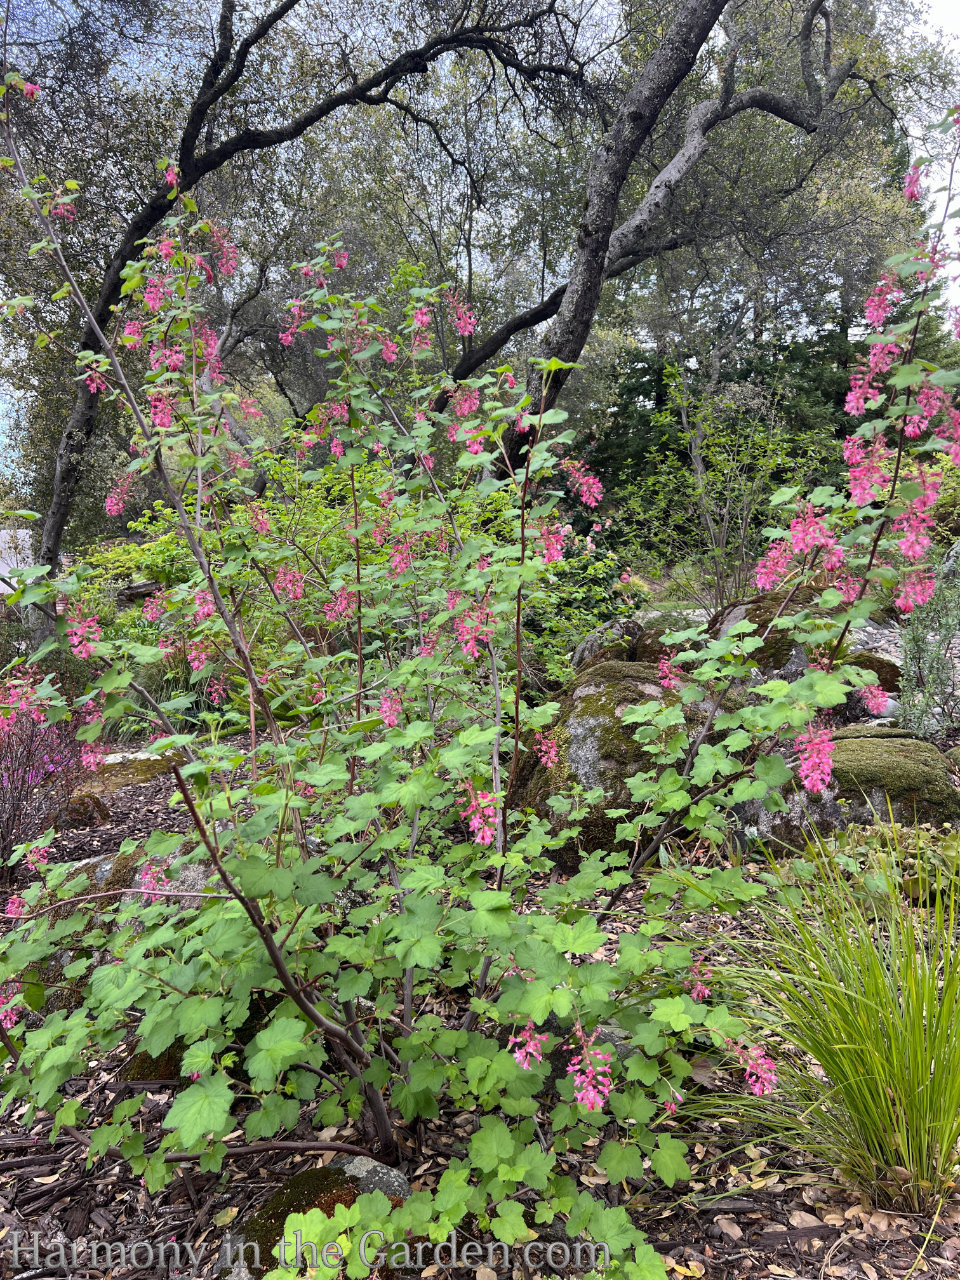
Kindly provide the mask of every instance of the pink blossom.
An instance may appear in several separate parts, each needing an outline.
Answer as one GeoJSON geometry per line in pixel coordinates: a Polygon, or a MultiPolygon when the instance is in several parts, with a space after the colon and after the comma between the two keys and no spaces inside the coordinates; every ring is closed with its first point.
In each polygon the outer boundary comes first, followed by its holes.
{"type": "Polygon", "coordinates": [[[159,311],[170,295],[170,285],[167,277],[163,276],[157,278],[149,277],[144,292],[144,303],[151,312],[159,311]]]}
{"type": "Polygon", "coordinates": [[[27,905],[26,901],[23,897],[17,896],[11,896],[8,900],[6,905],[5,912],[6,916],[12,918],[20,918],[24,915],[27,905]]]}
{"type": "Polygon", "coordinates": [[[689,991],[691,998],[696,1002],[702,1002],[710,996],[710,988],[704,984],[712,977],[712,970],[703,967],[705,958],[701,956],[696,959],[691,968],[690,977],[683,982],[684,988],[689,991]]]}
{"type": "Polygon", "coordinates": [[[455,634],[465,656],[479,658],[479,646],[488,644],[493,634],[494,624],[494,617],[484,605],[475,610],[466,612],[454,621],[455,634]]]}
{"type": "Polygon", "coordinates": [[[127,472],[123,474],[116,480],[112,489],[105,501],[105,510],[108,515],[116,517],[122,514],[129,496],[134,477],[132,473],[127,472]]]}
{"type": "Polygon", "coordinates": [[[668,1082],[667,1086],[670,1091],[670,1096],[664,1104],[664,1111],[671,1116],[676,1115],[677,1103],[682,1103],[684,1099],[682,1094],[677,1091],[668,1082]]]}
{"type": "Polygon", "coordinates": [[[141,874],[142,890],[144,900],[149,903],[157,902],[163,896],[163,892],[171,882],[166,875],[164,867],[155,865],[148,862],[144,867],[141,874]]]}
{"type": "Polygon", "coordinates": [[[574,1101],[589,1111],[601,1110],[611,1091],[612,1083],[608,1064],[612,1056],[595,1049],[596,1029],[588,1038],[579,1022],[575,1026],[573,1035],[581,1049],[581,1053],[570,1060],[566,1074],[574,1076],[574,1101]]]}
{"type": "Polygon", "coordinates": [[[863,586],[863,580],[854,578],[846,571],[835,581],[834,586],[841,594],[843,603],[850,604],[857,600],[863,586]]]}
{"type": "Polygon", "coordinates": [[[903,187],[904,198],[909,202],[920,200],[922,194],[921,181],[921,172],[919,164],[913,164],[907,172],[904,178],[903,187]]]}
{"type": "Polygon", "coordinates": [[[538,1033],[532,1020],[528,1020],[526,1026],[520,1030],[519,1034],[510,1036],[507,1045],[507,1051],[513,1050],[513,1056],[516,1062],[524,1069],[530,1069],[533,1061],[543,1062],[543,1047],[548,1041],[548,1034],[538,1033]]]}
{"type": "Polygon", "coordinates": [[[29,82],[24,82],[22,91],[26,100],[33,101],[40,91],[40,87],[37,84],[29,82]]]}
{"type": "Polygon", "coordinates": [[[227,699],[229,692],[229,684],[226,675],[222,673],[209,681],[206,692],[207,696],[211,703],[217,706],[222,705],[227,699]]]}
{"type": "Polygon", "coordinates": [[[619,577],[619,581],[623,584],[627,584],[631,582],[631,574],[625,570],[619,577]]]}
{"type": "Polygon", "coordinates": [[[827,728],[816,730],[811,728],[793,741],[799,755],[798,770],[800,779],[805,789],[813,793],[821,793],[829,783],[832,775],[832,755],[835,748],[831,730],[827,728]]]}
{"type": "Polygon", "coordinates": [[[412,555],[409,543],[405,541],[389,548],[390,556],[391,576],[396,577],[409,570],[412,563],[412,555]]]}
{"type": "Polygon", "coordinates": [[[166,262],[170,262],[175,255],[177,250],[176,242],[168,236],[164,236],[157,244],[157,248],[162,259],[166,262]]]}
{"type": "Polygon", "coordinates": [[[261,504],[252,502],[247,508],[247,518],[251,528],[261,535],[269,535],[272,528],[269,516],[261,504]]]}
{"type": "Polygon", "coordinates": [[[338,270],[343,270],[347,265],[349,258],[348,252],[344,250],[338,250],[333,253],[333,267],[338,270]]]}
{"type": "Polygon", "coordinates": [[[87,659],[93,656],[95,652],[95,645],[100,641],[102,633],[98,623],[98,615],[84,617],[78,607],[76,612],[70,614],[66,629],[71,650],[74,655],[82,659],[87,659]]]}
{"type": "Polygon", "coordinates": [[[886,485],[890,479],[884,466],[891,452],[879,436],[869,444],[860,436],[851,436],[843,443],[843,454],[849,469],[849,487],[852,501],[859,506],[870,505],[875,499],[875,487],[886,485]]]}
{"type": "Polygon", "coordinates": [[[681,688],[682,671],[672,663],[672,653],[670,657],[664,655],[660,657],[658,665],[658,676],[661,687],[672,692],[681,688]]]}
{"type": "Polygon", "coordinates": [[[124,344],[136,349],[142,344],[143,338],[143,327],[141,323],[137,321],[129,321],[124,325],[123,338],[129,340],[124,344]]]}
{"type": "Polygon", "coordinates": [[[448,296],[448,304],[451,324],[459,335],[463,337],[471,335],[476,327],[476,319],[471,309],[464,303],[459,294],[451,292],[448,296]]]}
{"type": "Polygon", "coordinates": [[[538,731],[535,735],[535,749],[541,763],[546,769],[553,769],[559,761],[559,746],[552,735],[538,731]]]}
{"type": "Polygon", "coordinates": [[[402,707],[401,698],[392,689],[388,689],[381,699],[379,705],[379,713],[386,727],[390,728],[395,727],[399,724],[399,717],[402,707]]]}
{"type": "Polygon", "coordinates": [[[546,524],[541,528],[540,535],[542,546],[542,554],[544,562],[548,564],[562,560],[565,535],[565,529],[558,524],[546,524]]]}
{"type": "Polygon", "coordinates": [[[228,277],[234,273],[238,261],[239,253],[237,247],[227,239],[225,231],[216,224],[211,223],[208,228],[218,256],[217,268],[221,275],[228,277]]]}
{"type": "Polygon", "coordinates": [[[143,616],[148,620],[152,622],[158,621],[165,613],[167,606],[166,592],[160,591],[149,598],[145,603],[142,610],[143,616]]]}
{"type": "Polygon", "coordinates": [[[149,404],[153,425],[159,430],[169,429],[172,424],[172,404],[170,398],[163,394],[154,394],[149,396],[149,404]]]}
{"type": "Polygon", "coordinates": [[[187,661],[193,671],[200,672],[210,659],[210,652],[204,639],[198,638],[189,641],[187,653],[187,661]]]}
{"type": "Polygon", "coordinates": [[[480,389],[463,386],[457,388],[451,400],[451,410],[457,418],[464,419],[475,413],[479,409],[480,399],[480,389]]]}
{"type": "Polygon", "coordinates": [[[0,985],[0,1026],[9,1031],[15,1026],[19,1017],[19,1009],[11,1007],[12,1002],[21,991],[21,983],[11,980],[0,985]]]}
{"type": "Polygon", "coordinates": [[[49,212],[50,216],[64,219],[67,222],[72,222],[75,217],[75,212],[73,206],[67,203],[60,202],[50,207],[49,212]]]}
{"type": "Polygon", "coordinates": [[[486,847],[494,841],[496,816],[495,797],[490,793],[483,791],[475,791],[472,783],[468,781],[464,784],[467,791],[468,803],[467,808],[460,812],[460,816],[467,819],[470,831],[476,843],[486,847]]]}
{"type": "Polygon", "coordinates": [[[330,450],[331,454],[335,459],[339,459],[344,456],[345,450],[343,443],[336,437],[331,437],[330,444],[330,450]]]}
{"type": "MultiPolygon", "coordinates": [[[[792,550],[797,554],[804,554],[819,547],[836,553],[837,543],[835,536],[831,533],[818,516],[813,505],[807,502],[791,522],[790,527],[792,550]]],[[[842,549],[839,559],[827,567],[837,568],[843,560],[842,549]]]]}
{"type": "Polygon", "coordinates": [[[439,639],[439,634],[435,633],[425,635],[418,647],[418,656],[425,657],[434,657],[439,639]]]}
{"type": "Polygon", "coordinates": [[[26,864],[31,871],[36,872],[42,867],[48,865],[50,851],[49,847],[44,846],[33,849],[26,855],[26,864]]]}
{"type": "Polygon", "coordinates": [[[414,310],[412,324],[415,329],[421,329],[425,328],[431,323],[432,313],[429,307],[420,306],[414,310]]]}
{"type": "Polygon", "coordinates": [[[331,623],[347,617],[352,617],[355,612],[357,597],[356,592],[342,586],[331,600],[323,606],[323,612],[327,621],[331,623]]]}
{"type": "Polygon", "coordinates": [[[901,301],[903,294],[895,276],[887,274],[882,279],[865,305],[865,313],[868,324],[878,331],[882,328],[893,306],[901,301]]]}
{"type": "Polygon", "coordinates": [[[257,407],[254,401],[248,397],[241,397],[238,403],[238,407],[241,414],[246,420],[261,418],[264,416],[263,411],[257,407]]]}
{"type": "Polygon", "coordinates": [[[303,598],[304,592],[304,575],[295,569],[288,566],[283,566],[278,571],[274,579],[274,589],[278,596],[286,596],[289,600],[294,601],[303,598]]]}
{"type": "Polygon", "coordinates": [[[471,439],[467,445],[467,451],[473,455],[477,455],[481,453],[483,448],[482,436],[476,436],[471,439]]]}
{"type": "Polygon", "coordinates": [[[213,617],[215,612],[215,606],[212,594],[209,590],[201,589],[196,592],[194,598],[194,610],[195,616],[199,621],[213,617]]]}
{"type": "Polygon", "coordinates": [[[398,353],[398,344],[385,336],[380,339],[382,357],[385,363],[390,364],[394,363],[397,359],[398,353]]]}
{"type": "Polygon", "coordinates": [[[736,1048],[737,1057],[744,1069],[746,1082],[751,1092],[756,1096],[763,1096],[772,1092],[777,1083],[777,1076],[774,1062],[770,1056],[766,1054],[761,1046],[755,1045],[748,1049],[741,1045],[736,1048]]]}
{"type": "Polygon", "coordinates": [[[871,714],[876,716],[883,715],[886,709],[888,701],[888,694],[878,685],[866,685],[858,690],[858,694],[871,714]]]}
{"type": "Polygon", "coordinates": [[[91,394],[97,394],[107,388],[107,383],[102,373],[97,369],[93,369],[85,376],[84,381],[91,394]]]}
{"type": "Polygon", "coordinates": [[[178,179],[175,167],[171,165],[165,170],[165,179],[168,185],[169,186],[173,187],[177,185],[178,179]]]}
{"type": "Polygon", "coordinates": [[[600,480],[588,472],[582,460],[568,458],[561,461],[560,466],[566,472],[571,492],[586,506],[590,508],[595,508],[603,498],[603,489],[600,480]]]}
{"type": "Polygon", "coordinates": [[[421,465],[428,471],[432,470],[435,464],[435,460],[433,456],[429,454],[423,454],[420,458],[421,465]]]}
{"type": "Polygon", "coordinates": [[[909,613],[916,607],[921,606],[929,602],[933,595],[936,583],[933,575],[928,569],[920,569],[903,575],[900,581],[900,593],[895,602],[902,612],[909,613]]]}

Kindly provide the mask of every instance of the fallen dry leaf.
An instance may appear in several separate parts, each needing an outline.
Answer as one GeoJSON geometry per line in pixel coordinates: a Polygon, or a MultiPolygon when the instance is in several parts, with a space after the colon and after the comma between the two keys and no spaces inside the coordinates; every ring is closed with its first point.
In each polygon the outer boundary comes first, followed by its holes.
{"type": "Polygon", "coordinates": [[[793,1228],[819,1227],[823,1225],[822,1220],[816,1216],[801,1210],[795,1210],[789,1214],[789,1223],[793,1228]]]}
{"type": "Polygon", "coordinates": [[[735,1220],[729,1217],[719,1216],[714,1220],[716,1225],[726,1237],[735,1241],[741,1239],[743,1234],[742,1230],[735,1220]]]}

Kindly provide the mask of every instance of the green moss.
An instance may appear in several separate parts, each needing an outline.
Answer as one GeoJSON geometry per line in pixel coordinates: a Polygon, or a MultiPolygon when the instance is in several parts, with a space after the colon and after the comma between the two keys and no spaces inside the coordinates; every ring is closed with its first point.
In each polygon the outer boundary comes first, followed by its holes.
{"type": "Polygon", "coordinates": [[[338,1205],[351,1206],[358,1197],[357,1189],[341,1170],[328,1167],[308,1169],[297,1174],[254,1215],[236,1226],[246,1242],[257,1245],[261,1267],[253,1267],[251,1258],[252,1250],[245,1252],[244,1256],[253,1275],[258,1277],[277,1265],[272,1252],[283,1237],[285,1224],[289,1214],[306,1213],[315,1208],[332,1217],[338,1205]]]}
{"type": "Polygon", "coordinates": [[[843,737],[838,733],[833,758],[833,782],[840,794],[855,798],[879,790],[904,811],[907,820],[942,823],[960,820],[960,792],[955,785],[948,760],[932,745],[894,730],[892,734],[877,733],[843,737]]]}

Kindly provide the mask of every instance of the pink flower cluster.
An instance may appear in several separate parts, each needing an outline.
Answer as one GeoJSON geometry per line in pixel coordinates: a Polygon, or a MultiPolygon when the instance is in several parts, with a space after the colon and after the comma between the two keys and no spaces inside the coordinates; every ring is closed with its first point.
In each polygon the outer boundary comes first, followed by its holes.
{"type": "Polygon", "coordinates": [[[105,510],[108,515],[115,517],[122,514],[128,500],[134,477],[132,473],[127,472],[120,476],[115,482],[105,501],[105,510]]]}
{"type": "Polygon", "coordinates": [[[476,319],[472,310],[464,301],[459,293],[450,293],[448,297],[448,302],[450,322],[458,334],[463,337],[471,335],[476,327],[476,319]]]}
{"type": "Polygon", "coordinates": [[[530,1069],[533,1061],[543,1062],[543,1047],[549,1039],[548,1034],[538,1033],[532,1020],[528,1020],[526,1026],[516,1035],[510,1035],[507,1046],[508,1051],[513,1050],[513,1056],[516,1062],[525,1070],[530,1069]]]}
{"type": "Polygon", "coordinates": [[[566,1071],[574,1076],[574,1100],[589,1111],[601,1110],[611,1091],[612,1083],[609,1066],[611,1055],[599,1051],[594,1046],[597,1034],[596,1029],[588,1038],[579,1022],[574,1027],[573,1037],[579,1044],[581,1052],[572,1059],[566,1071]]]}
{"type": "Polygon", "coordinates": [[[551,769],[555,767],[559,760],[559,747],[553,736],[538,730],[535,735],[535,749],[541,763],[546,768],[551,769]]]}
{"type": "Polygon", "coordinates": [[[884,714],[889,700],[888,695],[879,685],[866,685],[859,689],[858,693],[871,715],[879,716],[884,714]]]}
{"type": "Polygon", "coordinates": [[[283,566],[276,573],[273,584],[274,590],[278,596],[285,597],[291,601],[302,599],[304,594],[304,575],[297,570],[288,566],[283,566]]]}
{"type": "Polygon", "coordinates": [[[146,863],[141,874],[142,889],[144,900],[150,903],[158,901],[163,895],[163,891],[168,887],[171,882],[166,875],[164,867],[155,865],[151,863],[146,863]]]}
{"type": "Polygon", "coordinates": [[[496,816],[495,797],[486,791],[475,791],[472,783],[468,781],[465,784],[468,800],[467,808],[460,812],[460,817],[468,819],[468,825],[475,842],[483,846],[488,846],[494,841],[496,816]]]}
{"type": "Polygon", "coordinates": [[[201,671],[210,659],[210,651],[205,640],[201,638],[189,640],[187,651],[187,661],[192,670],[196,672],[201,671]]]}
{"type": "Polygon", "coordinates": [[[899,584],[899,594],[896,598],[895,603],[904,613],[910,613],[915,608],[928,603],[933,596],[936,584],[933,574],[928,569],[919,569],[902,575],[899,584]]]}
{"type": "Polygon", "coordinates": [[[571,492],[586,506],[592,509],[596,507],[603,498],[603,489],[600,480],[588,472],[582,460],[569,458],[561,460],[560,466],[566,472],[571,492]]]}
{"type": "Polygon", "coordinates": [[[829,783],[832,775],[832,756],[835,746],[831,731],[828,727],[817,730],[810,728],[793,741],[799,757],[798,774],[805,789],[813,793],[821,793],[829,783]]]}
{"type": "Polygon", "coordinates": [[[12,1007],[12,1003],[21,991],[21,983],[11,980],[0,985],[0,1026],[9,1031],[15,1026],[19,1017],[19,1009],[12,1007]]]}
{"type": "Polygon", "coordinates": [[[379,705],[379,713],[384,724],[388,728],[396,727],[399,723],[399,718],[402,708],[402,700],[393,689],[388,689],[385,694],[381,697],[379,705]]]}
{"type": "Polygon", "coordinates": [[[684,981],[684,987],[690,994],[691,998],[696,1002],[703,1002],[709,997],[711,989],[706,984],[712,976],[712,971],[704,966],[704,957],[701,956],[695,960],[691,968],[690,977],[684,981]]]}
{"type": "Polygon", "coordinates": [[[344,586],[340,588],[330,601],[323,606],[323,612],[327,621],[332,623],[347,617],[352,617],[356,611],[357,593],[344,586]]]}
{"type": "Polygon", "coordinates": [[[674,665],[672,661],[673,653],[669,657],[665,655],[661,656],[658,663],[658,676],[661,687],[671,692],[680,689],[681,685],[682,673],[681,669],[674,665]]]}
{"type": "Polygon", "coordinates": [[[806,503],[790,523],[790,538],[771,543],[763,558],[759,561],[755,574],[755,580],[759,590],[770,590],[781,582],[789,572],[795,555],[803,555],[816,550],[825,551],[820,564],[828,571],[836,571],[844,561],[844,552],[835,535],[828,529],[812,504],[806,503]]]}
{"type": "Polygon", "coordinates": [[[544,562],[548,564],[562,560],[564,542],[566,535],[566,528],[557,524],[546,524],[541,528],[540,535],[542,546],[542,554],[544,562]]]}
{"type": "Polygon", "coordinates": [[[98,616],[94,615],[85,618],[79,608],[70,614],[66,629],[71,650],[76,657],[86,660],[95,654],[95,647],[102,637],[102,633],[98,623],[98,616]]]}
{"type": "Polygon", "coordinates": [[[5,910],[5,915],[9,918],[17,919],[22,918],[26,910],[27,904],[24,898],[15,895],[10,897],[7,902],[5,910]]]}
{"type": "Polygon", "coordinates": [[[479,645],[487,645],[492,637],[495,625],[493,616],[484,604],[471,611],[466,612],[454,620],[454,628],[456,637],[464,654],[469,657],[479,658],[479,645]]]}
{"type": "Polygon", "coordinates": [[[213,596],[209,590],[201,589],[196,592],[194,598],[194,613],[197,620],[204,620],[213,617],[215,612],[215,606],[213,596]]]}
{"type": "Polygon", "coordinates": [[[775,1065],[772,1059],[759,1044],[749,1048],[739,1045],[735,1050],[738,1059],[744,1070],[746,1082],[751,1092],[756,1096],[763,1096],[772,1092],[777,1085],[777,1075],[775,1065]]]}

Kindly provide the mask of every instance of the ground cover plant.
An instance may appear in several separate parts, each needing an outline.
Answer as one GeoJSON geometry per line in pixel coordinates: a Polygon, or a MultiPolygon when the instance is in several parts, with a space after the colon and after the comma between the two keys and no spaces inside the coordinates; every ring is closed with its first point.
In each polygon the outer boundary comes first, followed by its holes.
{"type": "MultiPolygon", "coordinates": [[[[206,307],[217,276],[236,271],[241,251],[199,209],[172,161],[162,167],[166,216],[123,268],[116,310],[98,320],[63,253],[57,229],[80,195],[29,174],[9,137],[20,193],[42,232],[33,254],[54,264],[96,342],[79,356],[76,382],[110,403],[128,427],[130,463],[104,501],[117,516],[141,481],[162,494],[142,526],[170,554],[135,623],[95,613],[99,585],[82,562],[51,579],[47,564],[17,573],[10,604],[31,610],[43,635],[5,677],[2,734],[41,732],[94,754],[113,731],[139,725],[153,755],[169,753],[189,833],[160,831],[126,851],[141,867],[137,888],[98,892],[87,869],[44,861],[49,833],[21,833],[6,862],[32,873],[4,905],[8,928],[1,960],[4,1105],[54,1114],[53,1133],[83,1134],[90,1162],[119,1153],[150,1193],[169,1182],[184,1159],[220,1172],[239,1128],[245,1148],[266,1149],[305,1118],[319,1130],[352,1118],[378,1160],[396,1161],[399,1127],[468,1109],[478,1124],[435,1186],[396,1204],[381,1192],[290,1219],[308,1242],[341,1241],[350,1278],[369,1273],[356,1228],[440,1242],[461,1224],[511,1245],[553,1225],[609,1246],[612,1271],[639,1278],[663,1273],[636,1215],[638,1187],[655,1178],[670,1188],[690,1174],[688,1145],[672,1126],[704,1055],[729,1066],[762,1101],[781,1073],[748,1013],[723,1004],[698,945],[669,941],[670,878],[654,878],[642,907],[622,908],[639,875],[691,844],[721,850],[744,812],[782,812],[797,788],[817,797],[831,784],[832,710],[856,699],[871,711],[887,701],[872,672],[849,658],[848,634],[885,597],[906,615],[929,601],[936,583],[928,554],[940,451],[960,460],[960,415],[951,398],[960,375],[917,358],[919,327],[939,299],[949,258],[942,224],[893,261],[866,306],[873,334],[846,403],[859,425],[844,443],[845,486],[780,487],[754,583],[772,602],[768,622],[739,621],[720,635],[701,626],[663,636],[656,697],[621,710],[649,761],[628,779],[632,807],[614,813],[615,839],[562,879],[550,859],[603,794],[557,786],[551,823],[518,804],[515,781],[525,755],[556,766],[555,704],[526,678],[531,617],[550,609],[551,580],[572,541],[571,502],[597,529],[603,493],[551,396],[570,363],[541,358],[530,381],[508,364],[456,380],[427,369],[443,325],[469,337],[477,318],[460,292],[416,278],[383,301],[345,287],[348,252],[338,240],[296,263],[282,345],[311,342],[327,391],[303,416],[268,426],[258,400],[229,386],[206,307]],[[183,1086],[161,1116],[136,1092],[97,1125],[66,1083],[121,1046],[156,1057],[177,1045],[183,1086]],[[585,1191],[564,1169],[564,1156],[589,1147],[624,1199],[614,1204],[585,1191]],[[791,678],[760,669],[763,646],[780,633],[810,661],[791,678]],[[39,671],[62,648],[93,667],[81,693],[39,671]],[[53,961],[80,994],[69,1008],[48,999],[53,961]],[[142,669],[175,670],[175,678],[147,683],[142,669]],[[180,887],[202,866],[202,889],[180,887]]],[[[953,897],[936,887],[926,933],[892,895],[869,916],[827,865],[763,915],[775,971],[767,993],[798,1052],[814,1057],[845,1104],[825,1109],[815,1149],[876,1194],[903,1168],[895,1194],[927,1207],[952,1182],[958,1138],[951,1094],[931,1121],[917,1075],[890,1076],[890,1107],[876,1108],[855,1069],[879,1018],[876,1075],[886,1045],[924,1046],[910,1070],[951,1054],[953,897]],[[857,974],[864,999],[828,1003],[833,1018],[816,1020],[825,992],[847,996],[857,974]],[[875,1132],[842,1125],[868,1109],[875,1132]],[[847,1004],[860,1038],[845,1042],[847,1004]]],[[[734,866],[717,866],[685,883],[685,909],[750,906],[769,891],[734,866]]],[[[33,100],[35,87],[11,72],[6,91],[33,100]]],[[[907,173],[906,200],[919,196],[920,165],[907,173]]],[[[15,316],[35,303],[25,295],[6,304],[15,316]]],[[[956,111],[941,129],[956,138],[956,111]]]]}

